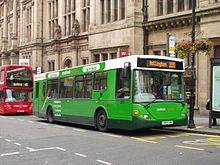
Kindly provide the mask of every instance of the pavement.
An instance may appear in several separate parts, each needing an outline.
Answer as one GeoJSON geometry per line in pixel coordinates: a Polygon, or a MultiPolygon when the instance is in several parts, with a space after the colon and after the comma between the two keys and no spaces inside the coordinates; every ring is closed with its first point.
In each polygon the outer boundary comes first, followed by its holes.
{"type": "Polygon", "coordinates": [[[191,129],[186,126],[172,127],[167,127],[164,129],[169,129],[181,131],[188,132],[200,133],[204,134],[219,135],[220,135],[220,119],[217,119],[217,126],[212,126],[212,128],[209,128],[209,118],[208,114],[206,117],[206,115],[202,115],[195,113],[194,116],[194,120],[195,128],[191,128],[191,129]]]}

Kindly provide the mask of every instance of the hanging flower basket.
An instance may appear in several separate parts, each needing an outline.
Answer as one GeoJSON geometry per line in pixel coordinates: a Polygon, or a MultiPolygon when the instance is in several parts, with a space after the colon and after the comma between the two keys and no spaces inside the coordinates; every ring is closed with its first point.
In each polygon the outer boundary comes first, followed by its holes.
{"type": "Polygon", "coordinates": [[[205,55],[210,55],[211,51],[212,53],[213,47],[213,43],[209,40],[205,38],[204,39],[196,40],[195,42],[187,41],[183,41],[176,43],[176,51],[179,56],[179,57],[184,58],[185,58],[192,53],[202,52],[207,54],[205,55]]]}

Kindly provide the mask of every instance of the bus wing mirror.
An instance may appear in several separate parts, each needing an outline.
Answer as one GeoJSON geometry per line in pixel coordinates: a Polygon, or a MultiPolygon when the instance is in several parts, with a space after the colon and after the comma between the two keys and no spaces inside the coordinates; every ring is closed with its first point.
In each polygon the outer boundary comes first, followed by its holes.
{"type": "Polygon", "coordinates": [[[129,78],[131,67],[131,63],[129,62],[125,62],[124,64],[124,68],[122,70],[122,74],[123,78],[129,78]]]}

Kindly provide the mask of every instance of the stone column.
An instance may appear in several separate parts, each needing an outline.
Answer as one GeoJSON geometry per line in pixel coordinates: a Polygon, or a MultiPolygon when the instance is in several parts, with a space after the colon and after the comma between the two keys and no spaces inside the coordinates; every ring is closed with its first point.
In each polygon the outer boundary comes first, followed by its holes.
{"type": "Polygon", "coordinates": [[[4,3],[4,14],[3,19],[4,17],[3,24],[3,31],[2,46],[2,50],[5,51],[7,50],[7,46],[8,40],[7,41],[8,34],[7,36],[8,32],[7,19],[7,11],[6,0],[4,3]]]}
{"type": "Polygon", "coordinates": [[[13,49],[17,47],[17,30],[18,26],[17,21],[17,14],[16,10],[17,6],[17,1],[14,1],[13,4],[13,29],[11,38],[12,42],[11,48],[13,49]]]}
{"type": "Polygon", "coordinates": [[[18,65],[18,57],[16,53],[15,52],[11,52],[10,55],[10,64],[13,65],[18,65]]]}
{"type": "Polygon", "coordinates": [[[8,56],[7,55],[3,53],[1,56],[2,58],[2,65],[8,65],[9,64],[8,60],[8,56]]]}

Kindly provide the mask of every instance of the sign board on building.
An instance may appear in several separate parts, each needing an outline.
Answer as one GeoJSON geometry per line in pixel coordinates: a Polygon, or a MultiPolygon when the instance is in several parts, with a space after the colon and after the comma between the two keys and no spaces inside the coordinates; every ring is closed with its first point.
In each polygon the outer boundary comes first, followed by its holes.
{"type": "Polygon", "coordinates": [[[41,67],[37,67],[36,69],[36,73],[39,74],[41,73],[41,67]]]}
{"type": "Polygon", "coordinates": [[[19,59],[19,65],[29,66],[29,59],[19,59]]]}
{"type": "Polygon", "coordinates": [[[173,35],[167,35],[167,44],[168,56],[171,57],[176,57],[175,48],[175,36],[173,35]]]}
{"type": "Polygon", "coordinates": [[[127,51],[123,50],[121,52],[121,57],[126,57],[127,55],[127,51]]]}

